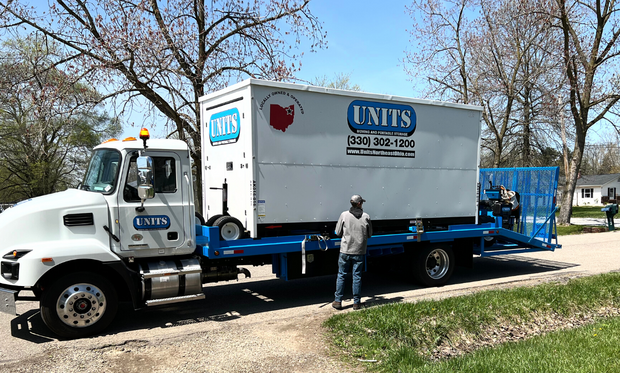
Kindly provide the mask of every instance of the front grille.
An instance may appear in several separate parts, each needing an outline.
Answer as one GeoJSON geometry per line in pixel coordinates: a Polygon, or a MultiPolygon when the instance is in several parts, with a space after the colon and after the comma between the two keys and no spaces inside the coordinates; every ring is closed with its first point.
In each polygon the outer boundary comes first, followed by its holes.
{"type": "Polygon", "coordinates": [[[92,213],[84,213],[82,214],[71,214],[63,216],[64,226],[83,226],[94,225],[94,219],[92,213]]]}

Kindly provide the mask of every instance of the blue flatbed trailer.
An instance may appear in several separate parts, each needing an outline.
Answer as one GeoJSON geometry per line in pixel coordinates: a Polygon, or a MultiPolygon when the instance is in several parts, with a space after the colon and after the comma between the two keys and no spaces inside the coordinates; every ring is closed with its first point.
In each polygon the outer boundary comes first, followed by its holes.
{"type": "MultiPolygon", "coordinates": [[[[375,258],[398,255],[409,255],[412,261],[403,261],[414,265],[413,272],[427,272],[414,274],[424,285],[442,285],[448,280],[457,261],[466,265],[475,254],[482,257],[540,251],[553,251],[562,247],[557,241],[557,231],[555,221],[557,183],[559,174],[558,167],[533,168],[480,169],[480,183],[490,182],[490,189],[480,189],[480,201],[484,200],[501,186],[517,192],[520,198],[519,214],[511,217],[508,225],[506,216],[496,216],[490,211],[480,209],[478,219],[484,223],[450,225],[446,227],[426,227],[422,220],[413,220],[408,232],[378,234],[368,239],[367,263],[375,258]]],[[[270,262],[277,277],[287,280],[296,278],[333,273],[336,267],[336,256],[340,245],[340,239],[327,237],[317,233],[227,241],[221,240],[218,227],[200,226],[197,235],[198,253],[208,260],[219,261],[223,259],[234,261],[255,256],[271,256],[270,262]]]]}

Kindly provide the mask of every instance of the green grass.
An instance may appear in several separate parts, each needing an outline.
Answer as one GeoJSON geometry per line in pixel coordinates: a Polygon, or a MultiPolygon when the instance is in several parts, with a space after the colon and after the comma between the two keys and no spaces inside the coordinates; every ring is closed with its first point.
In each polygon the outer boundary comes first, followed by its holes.
{"type": "MultiPolygon", "coordinates": [[[[595,326],[589,325],[574,331],[553,333],[518,343],[506,343],[492,349],[483,349],[456,359],[439,362],[432,362],[433,351],[450,346],[478,345],[480,341],[489,341],[494,331],[528,328],[544,328],[558,320],[592,314],[604,307],[618,307],[620,303],[620,272],[591,277],[575,279],[565,284],[553,283],[506,290],[486,291],[466,296],[434,301],[422,301],[415,303],[401,303],[367,308],[362,311],[335,315],[325,322],[335,344],[350,358],[378,360],[370,369],[385,372],[487,371],[528,372],[538,363],[540,372],[582,371],[578,366],[588,366],[593,358],[602,360],[606,367],[618,367],[616,361],[609,361],[608,357],[618,353],[620,326],[618,320],[610,319],[595,326]],[[589,338],[588,333],[593,334],[594,328],[603,328],[603,325],[611,325],[606,333],[596,333],[598,338],[589,338]],[[546,352],[531,352],[545,345],[546,352]],[[537,359],[532,366],[522,360],[537,359]],[[574,349],[581,349],[584,353],[577,353],[574,349]],[[609,345],[601,352],[602,345],[609,345]]],[[[610,370],[594,370],[585,367],[583,371],[604,372],[610,370]]]]}
{"type": "MultiPolygon", "coordinates": [[[[571,217],[576,218],[592,218],[605,219],[606,217],[605,213],[601,211],[602,206],[574,206],[571,217]]],[[[584,226],[574,225],[564,226],[558,225],[557,228],[559,236],[568,235],[579,234],[583,233],[584,226]]],[[[556,213],[556,218],[559,214],[559,209],[556,213]]]]}
{"type": "Polygon", "coordinates": [[[580,234],[583,232],[584,226],[577,225],[573,225],[563,226],[559,225],[558,224],[557,229],[558,236],[569,235],[580,234]]]}
{"type": "MultiPolygon", "coordinates": [[[[573,206],[571,217],[576,218],[606,218],[605,212],[601,211],[602,206],[573,206]]],[[[559,214],[559,206],[556,212],[556,216],[560,215],[559,214]]]]}
{"type": "Polygon", "coordinates": [[[507,343],[495,348],[489,348],[481,350],[469,355],[433,364],[428,364],[416,367],[412,366],[399,368],[404,372],[470,372],[474,373],[515,372],[541,373],[556,372],[620,372],[620,318],[611,318],[592,325],[585,326],[572,330],[555,332],[518,343],[507,343]]]}

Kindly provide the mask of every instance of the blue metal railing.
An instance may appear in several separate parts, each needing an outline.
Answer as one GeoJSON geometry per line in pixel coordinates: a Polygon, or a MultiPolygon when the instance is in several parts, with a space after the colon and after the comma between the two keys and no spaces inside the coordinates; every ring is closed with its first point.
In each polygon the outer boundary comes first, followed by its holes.
{"type": "Polygon", "coordinates": [[[558,184],[559,172],[559,167],[541,167],[537,168],[502,168],[480,169],[480,180],[482,190],[489,188],[490,182],[495,186],[502,185],[508,189],[519,193],[520,197],[521,212],[518,226],[514,230],[531,238],[536,238],[550,243],[552,238],[557,238],[555,221],[556,201],[556,193],[558,184]]]}

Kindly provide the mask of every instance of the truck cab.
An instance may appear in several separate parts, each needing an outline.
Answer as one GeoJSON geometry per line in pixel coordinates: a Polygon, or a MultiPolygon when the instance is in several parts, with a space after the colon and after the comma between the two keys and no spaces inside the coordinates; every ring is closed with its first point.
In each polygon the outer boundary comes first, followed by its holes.
{"type": "Polygon", "coordinates": [[[111,251],[121,258],[131,258],[184,255],[193,253],[195,245],[194,206],[189,151],[187,145],[179,140],[150,140],[146,149],[142,148],[140,142],[131,140],[107,142],[95,148],[93,155],[80,190],[102,195],[109,209],[109,242],[111,251]],[[145,206],[138,193],[139,186],[138,157],[148,157],[152,160],[153,192],[145,206]]]}
{"type": "Polygon", "coordinates": [[[191,257],[196,247],[191,161],[188,146],[180,140],[140,140],[129,138],[122,141],[114,140],[104,142],[95,148],[83,181],[77,188],[24,201],[0,214],[0,232],[6,233],[0,247],[0,290],[8,295],[3,305],[3,312],[15,313],[15,299],[19,290],[30,289],[40,299],[42,319],[57,334],[67,337],[79,337],[101,331],[114,318],[118,300],[131,300],[137,309],[149,301],[189,296],[202,299],[199,262],[191,257]],[[140,188],[146,189],[146,198],[141,198],[140,188]]]}

